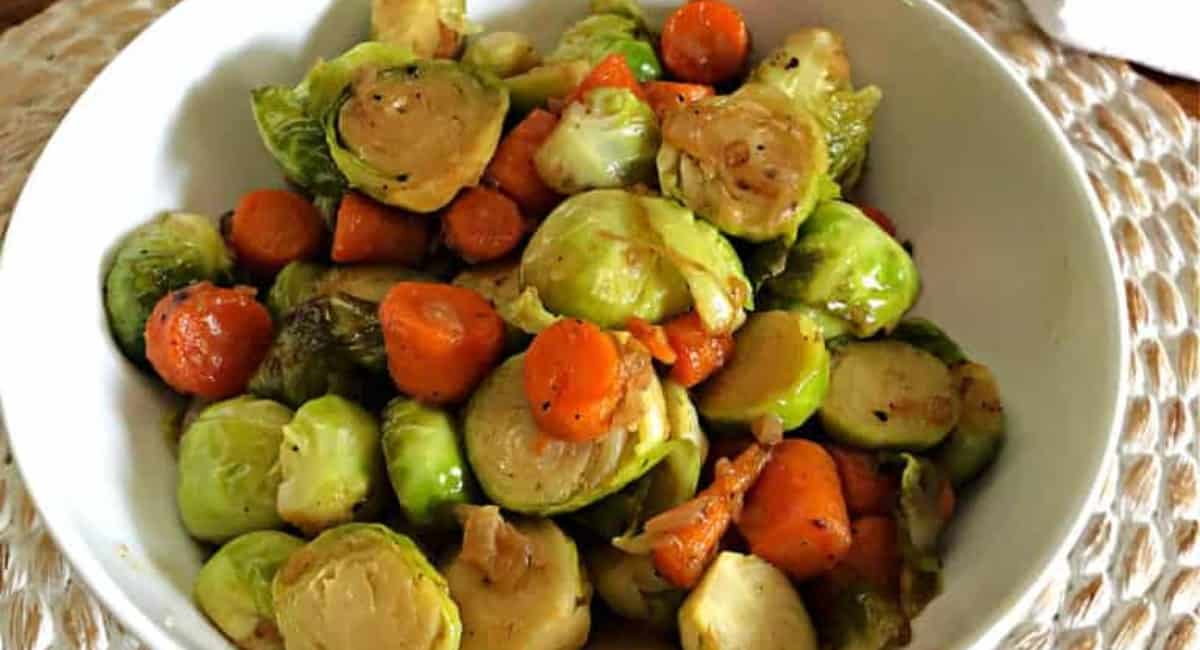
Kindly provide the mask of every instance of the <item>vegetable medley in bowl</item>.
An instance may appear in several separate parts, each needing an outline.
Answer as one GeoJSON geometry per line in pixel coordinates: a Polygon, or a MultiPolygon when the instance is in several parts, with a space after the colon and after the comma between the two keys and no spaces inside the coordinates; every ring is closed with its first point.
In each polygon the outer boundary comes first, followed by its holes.
{"type": "Polygon", "coordinates": [[[477,33],[455,0],[375,0],[372,39],[315,66],[296,86],[263,86],[249,102],[266,149],[278,162],[290,188],[254,190],[219,221],[183,212],[166,213],[126,236],[106,274],[105,303],[113,336],[126,356],[193,401],[180,420],[177,508],[188,533],[214,550],[194,584],[197,606],[238,647],[342,650],[370,648],[562,650],[660,644],[690,650],[781,649],[884,650],[910,641],[910,623],[940,591],[943,532],[954,516],[956,493],[986,470],[1004,441],[1004,416],[994,376],[932,322],[908,316],[920,292],[918,268],[889,217],[850,198],[864,169],[878,87],[854,87],[840,36],[819,26],[802,26],[778,49],[752,65],[746,27],[736,7],[721,0],[689,1],[653,27],[633,0],[597,0],[545,55],[522,33],[477,33]],[[598,640],[592,632],[608,616],[631,620],[645,639],[598,640]]]}

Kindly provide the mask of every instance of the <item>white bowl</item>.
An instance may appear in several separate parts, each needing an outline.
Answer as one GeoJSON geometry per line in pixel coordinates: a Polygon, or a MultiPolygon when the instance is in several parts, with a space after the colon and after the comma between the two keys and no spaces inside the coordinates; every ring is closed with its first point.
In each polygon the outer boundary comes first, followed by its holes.
{"type": "MultiPolygon", "coordinates": [[[[995,368],[1009,409],[1011,440],[992,472],[963,504],[949,541],[945,592],[919,619],[912,648],[945,649],[994,646],[1046,566],[1078,530],[1114,436],[1127,359],[1121,287],[1094,200],[1067,142],[1031,94],[977,36],[937,4],[924,0],[740,0],[761,53],[798,27],[823,23],[846,36],[857,82],[878,84],[886,93],[875,129],[865,195],[891,214],[914,244],[925,285],[919,311],[944,325],[972,354],[995,368]]],[[[158,383],[139,373],[119,355],[106,330],[100,287],[108,252],[119,236],[167,207],[218,215],[248,189],[281,184],[281,175],[260,143],[250,115],[248,92],[260,83],[295,83],[318,56],[332,56],[366,36],[367,0],[187,0],[151,27],[107,68],[64,120],[30,178],[11,227],[0,274],[0,386],[14,453],[48,527],[82,577],[129,628],[154,648],[227,648],[227,644],[192,606],[189,589],[202,557],[179,523],[174,499],[175,466],[162,424],[170,400],[158,383]]],[[[547,48],[566,24],[585,13],[584,0],[472,0],[471,16],[487,26],[533,31],[547,48]]],[[[652,0],[658,18],[676,2],[652,0]]]]}

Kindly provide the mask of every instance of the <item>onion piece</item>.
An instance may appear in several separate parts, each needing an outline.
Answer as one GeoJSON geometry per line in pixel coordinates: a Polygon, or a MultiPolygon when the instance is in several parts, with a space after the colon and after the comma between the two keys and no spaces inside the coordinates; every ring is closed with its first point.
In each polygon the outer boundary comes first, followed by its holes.
{"type": "Polygon", "coordinates": [[[777,444],[783,440],[783,423],[780,417],[773,414],[766,414],[754,420],[751,424],[751,432],[754,437],[759,443],[769,447],[777,444]]]}

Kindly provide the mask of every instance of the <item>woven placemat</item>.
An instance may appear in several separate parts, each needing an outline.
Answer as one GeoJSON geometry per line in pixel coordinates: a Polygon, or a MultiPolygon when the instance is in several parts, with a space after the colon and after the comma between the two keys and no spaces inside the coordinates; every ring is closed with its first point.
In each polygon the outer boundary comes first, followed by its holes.
{"type": "MultiPolygon", "coordinates": [[[[1200,123],[1190,119],[1166,92],[1119,61],[1063,49],[1037,30],[1017,0],[956,0],[947,4],[1000,51],[1052,112],[1081,157],[1106,214],[1122,267],[1129,306],[1128,324],[1134,339],[1131,394],[1117,458],[1112,459],[1103,497],[1067,560],[1053,568],[1046,587],[1003,645],[1014,650],[1131,650],[1200,650],[1200,484],[1196,422],[1200,417],[1200,123]]],[[[94,76],[137,32],[178,0],[62,0],[43,14],[0,36],[0,237],[31,165],[64,113],[94,76]]],[[[10,459],[4,434],[0,435],[0,598],[0,648],[12,650],[142,648],[108,616],[75,577],[43,527],[10,459]]]]}

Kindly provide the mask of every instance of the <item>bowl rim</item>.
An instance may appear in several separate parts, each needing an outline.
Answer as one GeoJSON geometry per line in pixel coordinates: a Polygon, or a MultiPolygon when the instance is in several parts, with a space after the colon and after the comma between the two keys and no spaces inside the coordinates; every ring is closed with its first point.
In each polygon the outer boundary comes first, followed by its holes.
{"type": "MultiPolygon", "coordinates": [[[[1128,307],[1123,287],[1124,280],[1115,246],[1107,231],[1102,204],[1087,179],[1086,168],[1051,113],[997,49],[938,0],[903,0],[911,9],[927,12],[963,37],[982,54],[987,66],[1001,69],[1011,88],[1022,96],[1038,116],[1039,127],[1057,144],[1055,148],[1066,163],[1066,173],[1088,205],[1092,225],[1099,229],[1110,273],[1108,279],[1118,336],[1115,395],[1111,395],[1112,417],[1091,490],[1078,501],[1071,524],[1019,591],[1006,605],[988,614],[975,636],[957,650],[988,648],[998,644],[1028,608],[1051,573],[1069,553],[1091,515],[1116,458],[1120,430],[1130,390],[1129,366],[1132,338],[1124,322],[1128,307]]],[[[47,531],[75,572],[105,609],[138,639],[154,648],[183,649],[183,645],[170,635],[171,622],[154,620],[118,586],[74,530],[55,509],[42,509],[41,504],[55,501],[44,486],[25,480],[21,460],[28,436],[14,435],[12,427],[6,427],[12,455],[26,490],[36,506],[47,531]]],[[[182,0],[138,33],[96,76],[63,117],[32,168],[13,211],[7,240],[33,216],[26,217],[28,188],[44,174],[42,161],[65,146],[62,133],[79,118],[79,106],[101,91],[111,76],[125,61],[145,56],[143,52],[162,32],[188,20],[189,13],[204,5],[197,0],[182,0]]],[[[20,284],[7,269],[0,247],[0,295],[4,288],[20,284]]],[[[4,372],[5,364],[0,364],[0,387],[16,385],[18,378],[4,372]]],[[[11,337],[0,335],[0,347],[6,346],[11,337]]],[[[9,329],[0,319],[0,333],[9,329]]],[[[0,428],[5,426],[1,407],[0,428]]],[[[0,407],[4,391],[0,390],[0,407]]]]}

